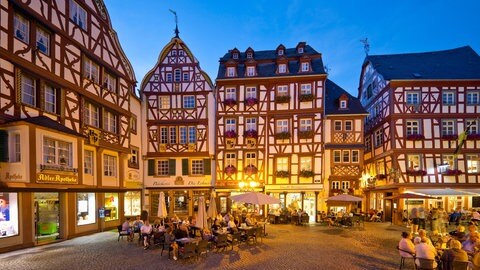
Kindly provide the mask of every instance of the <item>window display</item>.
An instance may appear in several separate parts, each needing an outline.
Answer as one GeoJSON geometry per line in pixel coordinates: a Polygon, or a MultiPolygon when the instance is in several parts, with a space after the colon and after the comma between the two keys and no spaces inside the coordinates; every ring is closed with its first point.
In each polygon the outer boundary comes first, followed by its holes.
{"type": "Polygon", "coordinates": [[[77,225],[82,225],[95,223],[96,221],[96,212],[95,193],[77,193],[77,225]]]}
{"type": "Polygon", "coordinates": [[[139,191],[130,191],[125,193],[124,205],[125,209],[124,210],[124,215],[127,216],[136,216],[141,214],[141,192],[139,191]]]}
{"type": "Polygon", "coordinates": [[[118,213],[117,208],[118,210],[118,193],[105,193],[105,212],[104,210],[105,217],[105,221],[118,220],[118,213]]]}
{"type": "Polygon", "coordinates": [[[9,236],[18,235],[18,210],[17,193],[9,193],[3,192],[5,193],[0,193],[0,238],[9,236]]]}

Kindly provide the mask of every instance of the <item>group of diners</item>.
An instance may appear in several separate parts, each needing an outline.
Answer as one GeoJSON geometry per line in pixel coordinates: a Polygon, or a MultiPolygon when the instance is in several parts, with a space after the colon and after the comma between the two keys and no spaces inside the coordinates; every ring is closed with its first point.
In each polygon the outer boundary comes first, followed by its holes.
{"type": "Polygon", "coordinates": [[[335,213],[332,209],[328,213],[327,215],[323,210],[320,214],[321,221],[326,223],[329,227],[335,226],[346,227],[353,226],[356,224],[360,224],[358,223],[363,222],[367,219],[364,213],[360,212],[358,212],[354,209],[348,213],[343,209],[335,213]]]}
{"type": "Polygon", "coordinates": [[[480,270],[480,241],[478,229],[474,223],[469,223],[467,232],[465,232],[465,228],[461,225],[454,231],[444,234],[439,233],[436,231],[429,233],[424,229],[420,229],[417,233],[407,232],[402,232],[402,238],[397,246],[403,262],[405,258],[413,258],[417,267],[424,267],[424,263],[430,264],[433,269],[451,270],[454,269],[454,263],[461,262],[469,269],[480,270]]]}
{"type": "Polygon", "coordinates": [[[257,221],[254,215],[248,214],[243,217],[230,214],[227,213],[225,216],[219,215],[207,223],[212,225],[205,228],[197,228],[195,218],[190,218],[182,220],[175,215],[171,218],[163,220],[159,219],[155,219],[152,225],[148,219],[143,221],[139,215],[133,221],[128,216],[123,224],[121,230],[127,233],[128,241],[134,241],[136,233],[138,236],[138,243],[142,245],[144,249],[148,249],[153,246],[158,246],[162,247],[162,251],[168,246],[169,254],[173,252],[173,259],[176,260],[182,251],[185,244],[191,242],[197,243],[203,240],[207,241],[209,247],[216,247],[219,240],[219,235],[225,235],[227,243],[232,243],[233,235],[236,235],[238,241],[245,241],[249,240],[249,236],[253,236],[256,241],[256,236],[258,232],[257,228],[262,228],[262,233],[264,233],[264,222],[257,221]]]}

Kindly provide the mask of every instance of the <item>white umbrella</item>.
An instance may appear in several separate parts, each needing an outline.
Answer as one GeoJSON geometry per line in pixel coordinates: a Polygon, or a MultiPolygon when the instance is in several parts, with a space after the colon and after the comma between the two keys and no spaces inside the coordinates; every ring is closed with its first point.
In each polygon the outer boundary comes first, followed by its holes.
{"type": "Polygon", "coordinates": [[[268,204],[279,204],[280,200],[277,198],[272,197],[263,193],[255,192],[246,192],[248,193],[238,194],[240,195],[231,196],[230,199],[234,200],[234,201],[253,204],[263,205],[268,204]]]}
{"type": "Polygon", "coordinates": [[[327,201],[330,202],[358,202],[362,201],[362,198],[346,194],[338,194],[340,195],[333,196],[328,198],[327,201]]]}
{"type": "Polygon", "coordinates": [[[197,216],[196,220],[195,227],[202,229],[206,228],[208,226],[207,223],[207,216],[205,204],[205,200],[203,196],[200,196],[198,200],[198,209],[197,216]]]}
{"type": "Polygon", "coordinates": [[[218,213],[216,205],[215,196],[215,192],[211,192],[210,201],[209,208],[208,206],[207,216],[213,219],[218,215],[218,213]]]}
{"type": "Polygon", "coordinates": [[[167,211],[165,201],[165,196],[164,192],[160,192],[159,197],[159,203],[158,207],[157,216],[163,220],[167,215],[167,211]]]}

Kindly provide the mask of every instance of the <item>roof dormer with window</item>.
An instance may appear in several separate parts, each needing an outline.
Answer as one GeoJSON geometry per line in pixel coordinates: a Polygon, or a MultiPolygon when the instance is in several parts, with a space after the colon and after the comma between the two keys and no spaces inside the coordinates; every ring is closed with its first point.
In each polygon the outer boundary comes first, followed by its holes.
{"type": "Polygon", "coordinates": [[[277,57],[281,57],[285,55],[285,46],[282,44],[281,44],[277,47],[276,51],[277,55],[277,57]]]}
{"type": "Polygon", "coordinates": [[[339,109],[345,110],[348,109],[348,103],[349,99],[348,95],[344,94],[342,94],[339,98],[339,109]]]}
{"type": "Polygon", "coordinates": [[[236,48],[235,48],[229,52],[231,52],[231,58],[237,60],[240,58],[240,51],[236,48]]]}
{"type": "Polygon", "coordinates": [[[311,64],[311,60],[310,57],[306,56],[302,56],[299,60],[299,71],[300,73],[311,72],[312,70],[311,64]]]}
{"type": "Polygon", "coordinates": [[[303,54],[305,49],[306,43],[307,42],[299,42],[297,46],[296,47],[296,52],[299,54],[303,54]]]}
{"type": "Polygon", "coordinates": [[[278,57],[276,62],[277,62],[276,74],[287,74],[289,73],[288,64],[288,59],[284,56],[283,56],[279,58],[278,57]]]}
{"type": "Polygon", "coordinates": [[[253,59],[254,57],[254,50],[250,47],[248,48],[247,49],[245,53],[247,59],[253,59]]]}
{"type": "Polygon", "coordinates": [[[237,75],[237,64],[235,62],[231,61],[230,61],[225,64],[226,69],[225,70],[225,77],[229,77],[229,78],[238,76],[237,75]]]}

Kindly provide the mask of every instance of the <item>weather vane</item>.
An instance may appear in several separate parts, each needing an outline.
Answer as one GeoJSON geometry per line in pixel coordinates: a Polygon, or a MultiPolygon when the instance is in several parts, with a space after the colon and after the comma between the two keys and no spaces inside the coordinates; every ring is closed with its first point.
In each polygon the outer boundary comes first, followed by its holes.
{"type": "Polygon", "coordinates": [[[178,19],[177,14],[174,10],[170,9],[169,10],[170,12],[174,14],[175,18],[175,22],[176,26],[175,31],[176,36],[174,37],[178,38],[179,36],[178,23],[178,19]]]}
{"type": "Polygon", "coordinates": [[[368,56],[369,51],[370,47],[369,43],[368,42],[368,38],[364,38],[366,39],[361,39],[360,41],[363,45],[364,43],[364,50],[366,55],[368,56]]]}

